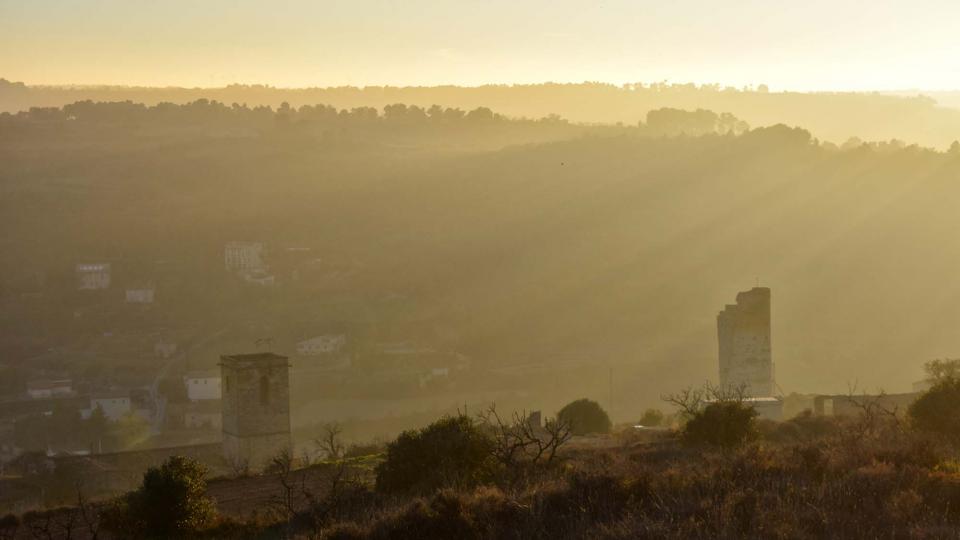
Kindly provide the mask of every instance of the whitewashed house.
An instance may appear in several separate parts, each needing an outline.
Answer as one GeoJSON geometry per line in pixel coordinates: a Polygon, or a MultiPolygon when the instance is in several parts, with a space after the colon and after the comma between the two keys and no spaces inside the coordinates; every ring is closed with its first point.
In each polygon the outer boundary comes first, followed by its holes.
{"type": "Polygon", "coordinates": [[[225,266],[228,271],[233,272],[245,273],[250,272],[262,272],[266,270],[266,265],[263,259],[264,245],[258,242],[246,242],[234,241],[226,244],[225,249],[225,266]]]}
{"type": "Polygon", "coordinates": [[[419,387],[424,388],[429,384],[436,380],[442,379],[444,380],[449,378],[450,372],[450,367],[440,367],[438,368],[432,368],[428,371],[419,375],[419,387]]]}
{"type": "Polygon", "coordinates": [[[154,302],[155,292],[155,287],[151,284],[146,284],[146,285],[128,288],[125,291],[126,302],[136,304],[151,304],[154,302]]]}
{"type": "Polygon", "coordinates": [[[108,263],[95,263],[91,264],[77,264],[75,269],[77,278],[78,286],[79,290],[93,290],[106,289],[110,287],[111,279],[111,265],[108,263]]]}
{"type": "Polygon", "coordinates": [[[189,372],[184,378],[188,399],[192,402],[208,400],[221,400],[221,377],[219,371],[209,370],[211,371],[197,371],[189,372]]]}
{"type": "Polygon", "coordinates": [[[109,393],[91,397],[90,404],[90,408],[81,410],[81,416],[85,419],[89,419],[95,409],[99,408],[107,419],[111,421],[117,421],[132,412],[132,407],[129,395],[118,393],[109,393]]]}
{"type": "Polygon", "coordinates": [[[28,381],[27,386],[27,393],[30,398],[37,399],[43,399],[61,396],[73,395],[72,381],[69,379],[60,379],[56,380],[44,379],[38,380],[28,381]]]}

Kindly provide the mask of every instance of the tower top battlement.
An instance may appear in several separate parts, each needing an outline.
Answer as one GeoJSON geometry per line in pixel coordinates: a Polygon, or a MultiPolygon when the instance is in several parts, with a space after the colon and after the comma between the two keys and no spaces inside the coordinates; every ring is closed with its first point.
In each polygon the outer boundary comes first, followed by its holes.
{"type": "Polygon", "coordinates": [[[269,352],[253,353],[229,355],[221,355],[221,366],[233,369],[241,369],[256,368],[264,366],[288,366],[288,357],[269,352]]]}

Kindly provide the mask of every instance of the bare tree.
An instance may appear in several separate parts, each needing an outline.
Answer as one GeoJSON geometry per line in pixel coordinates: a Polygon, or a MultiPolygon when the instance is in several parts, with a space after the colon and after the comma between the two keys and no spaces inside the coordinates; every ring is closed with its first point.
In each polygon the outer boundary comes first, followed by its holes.
{"type": "Polygon", "coordinates": [[[497,411],[494,403],[485,410],[480,412],[478,416],[485,427],[491,431],[494,444],[493,455],[500,463],[508,467],[513,467],[526,454],[526,449],[530,442],[524,435],[524,431],[518,425],[525,422],[516,411],[511,420],[504,420],[497,411]]]}
{"type": "Polygon", "coordinates": [[[227,461],[227,465],[232,474],[233,477],[245,477],[250,475],[251,471],[249,461],[244,459],[232,459],[227,461]]]}
{"type": "Polygon", "coordinates": [[[343,430],[342,424],[335,422],[331,422],[323,425],[321,437],[315,441],[316,443],[326,455],[328,459],[338,460],[343,456],[344,448],[341,437],[343,430]]]}
{"type": "Polygon", "coordinates": [[[747,399],[746,384],[730,387],[724,387],[706,382],[700,387],[687,387],[676,393],[661,396],[662,400],[673,405],[679,409],[679,414],[686,419],[691,418],[700,412],[708,404],[714,402],[734,402],[741,403],[747,399]]]}
{"type": "Polygon", "coordinates": [[[678,392],[661,396],[662,400],[675,406],[679,411],[680,416],[688,419],[694,416],[701,411],[706,400],[704,389],[695,387],[686,387],[678,392]]]}
{"type": "Polygon", "coordinates": [[[303,493],[308,502],[308,507],[316,534],[323,527],[337,519],[342,509],[346,490],[357,483],[350,475],[350,469],[346,461],[339,461],[326,471],[327,476],[325,480],[326,488],[321,496],[310,490],[304,488],[303,493]]]}
{"type": "Polygon", "coordinates": [[[549,419],[543,426],[531,424],[525,411],[514,412],[509,419],[503,419],[493,404],[478,415],[482,423],[492,433],[494,444],[493,455],[502,464],[512,470],[525,463],[531,465],[552,464],[559,450],[572,436],[569,424],[558,419],[549,419]]]}
{"type": "Polygon", "coordinates": [[[53,540],[54,536],[54,525],[52,515],[52,511],[48,510],[40,512],[29,512],[24,515],[23,522],[32,539],[39,540],[53,540]]]}
{"type": "Polygon", "coordinates": [[[79,516],[76,508],[55,508],[37,512],[32,512],[25,515],[23,521],[30,536],[37,540],[52,540],[57,539],[72,540],[79,516]]]}
{"type": "Polygon", "coordinates": [[[97,540],[99,534],[100,524],[100,516],[99,512],[89,501],[82,491],[82,482],[77,482],[76,486],[77,496],[77,507],[81,521],[86,528],[90,540],[97,540]]]}
{"type": "Polygon", "coordinates": [[[858,394],[856,382],[848,385],[847,401],[858,413],[846,432],[851,443],[859,443],[870,437],[874,437],[884,434],[901,434],[905,431],[898,406],[886,404],[886,392],[880,389],[876,395],[858,394]]]}
{"type": "Polygon", "coordinates": [[[543,427],[547,437],[537,439],[538,449],[539,451],[537,457],[546,454],[546,464],[552,464],[556,455],[561,447],[571,439],[573,434],[569,423],[555,418],[546,421],[543,427]]]}
{"type": "Polygon", "coordinates": [[[293,474],[295,467],[295,460],[290,449],[282,449],[278,455],[272,458],[268,471],[276,475],[281,488],[279,493],[272,498],[272,506],[285,516],[288,522],[298,513],[301,507],[301,495],[304,490],[305,474],[297,475],[293,474]],[[299,481],[295,476],[299,476],[299,481]]]}

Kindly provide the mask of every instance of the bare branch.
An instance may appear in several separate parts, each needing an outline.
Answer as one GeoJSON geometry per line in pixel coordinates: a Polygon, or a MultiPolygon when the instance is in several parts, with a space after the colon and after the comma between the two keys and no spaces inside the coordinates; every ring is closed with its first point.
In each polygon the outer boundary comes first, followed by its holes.
{"type": "Polygon", "coordinates": [[[325,423],[322,429],[322,433],[321,437],[315,441],[316,443],[326,455],[328,459],[337,460],[342,458],[344,450],[344,446],[341,437],[343,430],[342,424],[336,422],[325,423]]]}
{"type": "Polygon", "coordinates": [[[550,419],[541,427],[538,422],[532,422],[526,411],[515,411],[509,421],[505,419],[497,412],[495,404],[478,414],[479,419],[491,434],[494,441],[493,455],[506,469],[519,476],[525,467],[533,467],[552,464],[560,448],[569,441],[572,435],[569,425],[557,419],[550,419]]]}

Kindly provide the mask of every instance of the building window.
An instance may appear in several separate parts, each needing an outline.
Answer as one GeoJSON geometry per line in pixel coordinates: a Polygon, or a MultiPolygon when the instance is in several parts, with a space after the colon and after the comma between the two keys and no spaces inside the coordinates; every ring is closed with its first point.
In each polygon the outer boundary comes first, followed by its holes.
{"type": "Polygon", "coordinates": [[[270,397],[269,379],[265,374],[260,377],[260,401],[261,405],[268,405],[270,397]]]}
{"type": "Polygon", "coordinates": [[[230,387],[230,376],[227,376],[224,380],[224,389],[227,391],[229,391],[230,387]]]}

